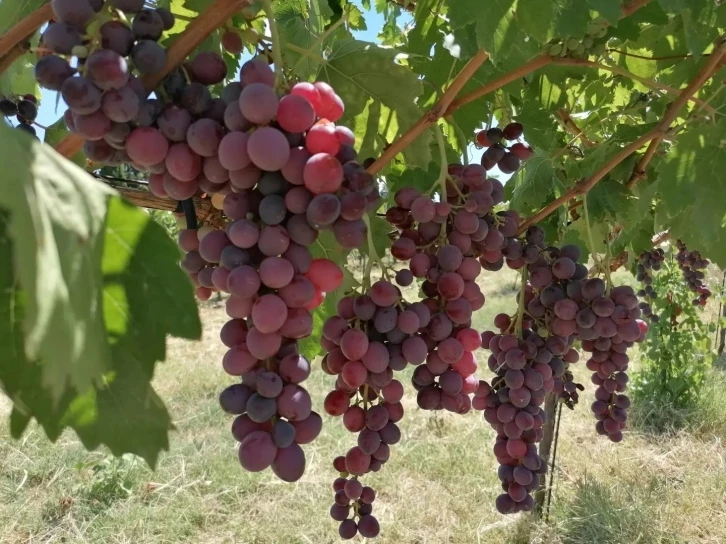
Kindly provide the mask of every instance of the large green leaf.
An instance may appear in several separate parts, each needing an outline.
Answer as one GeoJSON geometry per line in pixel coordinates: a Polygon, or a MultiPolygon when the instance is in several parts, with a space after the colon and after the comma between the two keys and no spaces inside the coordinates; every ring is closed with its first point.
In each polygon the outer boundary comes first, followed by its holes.
{"type": "Polygon", "coordinates": [[[106,201],[114,192],[95,181],[76,166],[22,134],[12,131],[3,125],[0,130],[4,144],[0,152],[0,162],[13,165],[0,179],[0,206],[11,212],[9,230],[15,252],[14,262],[20,284],[28,296],[25,324],[26,339],[25,346],[28,358],[45,360],[44,382],[59,398],[68,384],[85,391],[107,371],[110,354],[100,317],[101,301],[101,260],[106,201]]]}
{"type": "Polygon", "coordinates": [[[511,201],[511,207],[521,212],[537,209],[545,204],[562,190],[562,183],[558,180],[555,169],[555,164],[551,158],[543,153],[538,152],[524,163],[522,170],[507,185],[513,184],[513,191],[511,201]]]}
{"type": "Polygon", "coordinates": [[[700,250],[720,266],[726,268],[726,210],[723,197],[726,192],[726,179],[723,174],[726,170],[726,150],[723,145],[726,125],[722,122],[714,125],[706,125],[693,129],[679,136],[677,143],[661,161],[657,169],[659,176],[659,189],[670,224],[672,237],[683,239],[689,247],[700,250]]]}
{"type": "MultiPolygon", "coordinates": [[[[375,156],[381,153],[388,143],[393,141],[421,118],[422,113],[414,101],[422,92],[422,85],[413,71],[408,67],[396,62],[397,51],[363,41],[344,39],[333,43],[330,53],[321,66],[319,78],[331,84],[344,99],[346,108],[344,122],[353,129],[360,144],[361,157],[375,156]]],[[[425,167],[430,161],[429,144],[432,132],[426,131],[403,152],[407,164],[412,167],[425,167]]]]}
{"type": "Polygon", "coordinates": [[[24,351],[29,360],[43,361],[42,383],[57,401],[69,387],[82,391],[98,386],[111,369],[113,346],[107,337],[107,329],[127,333],[137,330],[138,323],[130,323],[132,316],[123,305],[120,296],[110,299],[106,268],[120,259],[129,266],[115,268],[117,274],[127,273],[132,264],[140,268],[133,279],[138,293],[144,293],[144,314],[155,318],[144,327],[144,341],[137,344],[150,362],[163,359],[165,353],[157,348],[159,332],[162,340],[167,332],[190,338],[199,337],[200,327],[189,284],[175,262],[180,255],[161,228],[143,212],[132,207],[123,213],[110,199],[117,199],[116,193],[47,147],[3,125],[0,129],[3,141],[1,161],[15,165],[0,180],[0,207],[9,212],[8,237],[12,243],[15,277],[27,298],[24,314],[24,351]],[[103,320],[110,310],[107,304],[116,304],[121,315],[112,322],[103,320]],[[143,246],[133,239],[144,233],[143,246]],[[162,310],[174,316],[163,319],[162,310]],[[119,241],[115,242],[106,232],[114,234],[119,241]]]}
{"type": "MultiPolygon", "coordinates": [[[[161,227],[144,212],[125,202],[117,195],[109,199],[103,239],[103,258],[100,266],[103,276],[103,304],[98,316],[102,326],[101,339],[107,344],[110,356],[102,377],[90,387],[81,390],[68,382],[59,395],[45,385],[44,378],[49,362],[47,358],[31,358],[26,357],[23,322],[30,303],[12,267],[4,267],[0,275],[0,385],[13,402],[12,431],[16,438],[20,436],[32,418],[36,419],[51,440],[56,440],[65,427],[72,428],[89,450],[105,445],[116,455],[132,453],[142,456],[153,467],[160,451],[168,449],[168,431],[173,428],[169,414],[150,384],[155,362],[165,358],[165,340],[167,334],[192,338],[199,337],[201,330],[191,285],[177,265],[178,252],[161,227]]],[[[0,255],[4,262],[11,262],[18,241],[10,237],[8,216],[5,212],[0,218],[0,255]]]]}

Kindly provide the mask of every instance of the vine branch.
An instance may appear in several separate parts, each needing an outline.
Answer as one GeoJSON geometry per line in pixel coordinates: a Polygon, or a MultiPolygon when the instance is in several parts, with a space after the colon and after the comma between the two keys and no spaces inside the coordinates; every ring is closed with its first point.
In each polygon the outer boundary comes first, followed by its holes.
{"type": "Polygon", "coordinates": [[[657,136],[659,130],[655,129],[637,139],[624,148],[599,169],[588,179],[582,180],[558,198],[548,204],[535,214],[521,223],[517,235],[522,234],[528,227],[537,223],[552,213],[558,208],[573,198],[581,195],[587,192],[591,189],[614,168],[629,156],[657,136]]]}
{"type": "MultiPolygon", "coordinates": [[[[614,168],[629,156],[645,144],[650,143],[649,147],[656,147],[668,132],[672,123],[677,117],[680,111],[693,95],[699,90],[718,68],[726,52],[726,43],[722,36],[717,46],[712,53],[707,62],[691,82],[668,107],[660,123],[655,128],[624,148],[599,169],[588,179],[579,182],[565,193],[544,207],[521,224],[517,234],[523,233],[530,226],[537,223],[574,197],[584,194],[590,190],[614,168]]],[[[643,160],[648,156],[652,157],[654,150],[646,153],[636,167],[636,172],[643,172],[648,163],[643,160]]],[[[627,188],[632,188],[637,182],[637,175],[634,183],[632,177],[627,184],[627,188]]]]}
{"type": "Polygon", "coordinates": [[[388,146],[378,159],[366,170],[373,175],[379,173],[400,152],[407,147],[440,118],[444,116],[456,97],[463,87],[480,67],[489,57],[488,53],[484,50],[480,50],[464,67],[434,106],[398,139],[388,146]]]}
{"type": "Polygon", "coordinates": [[[0,58],[4,57],[18,45],[24,41],[28,40],[39,28],[53,16],[50,1],[37,9],[21,20],[5,33],[0,36],[0,58]]]}
{"type": "Polygon", "coordinates": [[[556,117],[560,120],[561,124],[566,131],[573,135],[573,139],[568,143],[568,147],[574,143],[577,139],[581,139],[582,143],[585,147],[591,148],[597,146],[597,143],[589,139],[582,130],[572,118],[568,112],[563,108],[559,108],[556,113],[556,117]]]}
{"type": "MultiPolygon", "coordinates": [[[[655,90],[659,90],[676,96],[680,94],[681,90],[669,86],[637,75],[623,68],[617,66],[600,63],[584,59],[562,58],[555,58],[554,63],[559,65],[588,67],[605,70],[628,78],[637,81],[650,88],[655,90]]],[[[716,113],[715,109],[698,98],[692,96],[688,99],[701,106],[707,108],[710,114],[715,115],[716,113]]]]}
{"type": "Polygon", "coordinates": [[[650,144],[645,153],[636,166],[626,185],[630,190],[642,179],[646,176],[646,168],[655,153],[658,146],[683,107],[693,96],[720,68],[726,52],[725,36],[721,36],[717,45],[702,68],[688,86],[682,91],[677,99],[668,106],[663,119],[657,129],[659,133],[650,144]]]}

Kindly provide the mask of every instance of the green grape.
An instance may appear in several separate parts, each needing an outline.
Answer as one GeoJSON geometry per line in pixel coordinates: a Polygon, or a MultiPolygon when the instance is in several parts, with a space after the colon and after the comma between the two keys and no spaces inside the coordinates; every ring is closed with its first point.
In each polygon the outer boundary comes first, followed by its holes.
{"type": "Polygon", "coordinates": [[[575,50],[580,44],[579,40],[577,40],[577,38],[572,37],[568,39],[566,43],[569,50],[575,50]]]}
{"type": "Polygon", "coordinates": [[[259,34],[255,29],[251,28],[246,28],[241,33],[243,41],[246,43],[254,45],[259,42],[259,34]]]}
{"type": "Polygon", "coordinates": [[[590,22],[587,27],[586,32],[588,35],[593,36],[597,34],[601,29],[603,25],[594,22],[590,22]]]}
{"type": "Polygon", "coordinates": [[[72,48],[71,54],[74,56],[82,59],[87,57],[89,53],[88,47],[81,45],[77,45],[72,48]]]}
{"type": "Polygon", "coordinates": [[[603,55],[606,51],[606,45],[603,43],[599,43],[594,45],[591,51],[592,54],[599,57],[603,55]]]}
{"type": "Polygon", "coordinates": [[[597,38],[602,38],[606,36],[608,31],[608,29],[607,27],[603,27],[595,36],[597,38]]]}
{"type": "Polygon", "coordinates": [[[575,54],[579,55],[583,55],[585,52],[585,46],[581,43],[580,42],[574,50],[575,54]]]}
{"type": "Polygon", "coordinates": [[[549,51],[549,55],[554,56],[556,56],[560,54],[563,50],[563,44],[558,43],[551,46],[550,45],[549,51]]]}
{"type": "Polygon", "coordinates": [[[589,49],[593,46],[594,42],[593,38],[588,36],[587,38],[586,36],[582,42],[582,43],[586,49],[589,49]]]}

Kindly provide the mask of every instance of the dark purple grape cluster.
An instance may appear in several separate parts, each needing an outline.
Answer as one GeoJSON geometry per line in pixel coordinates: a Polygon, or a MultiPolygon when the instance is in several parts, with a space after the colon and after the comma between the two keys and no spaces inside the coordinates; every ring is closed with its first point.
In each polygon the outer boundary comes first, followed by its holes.
{"type": "Polygon", "coordinates": [[[487,148],[482,156],[481,164],[487,171],[497,166],[505,174],[513,174],[520,168],[521,162],[529,159],[534,153],[531,147],[517,140],[521,139],[525,128],[521,123],[513,122],[508,124],[502,129],[494,127],[478,132],[476,136],[476,145],[487,148]],[[508,147],[504,141],[515,142],[508,147]]]}
{"type": "MultiPolygon", "coordinates": [[[[333,520],[340,522],[339,529],[339,536],[345,540],[353,539],[358,533],[365,538],[373,538],[379,535],[380,525],[377,519],[372,515],[373,505],[376,495],[375,490],[368,486],[363,486],[355,476],[347,477],[340,476],[334,481],[333,486],[335,493],[335,501],[330,510],[330,514],[333,520]]],[[[346,457],[335,458],[335,468],[342,474],[347,474],[346,463],[346,457]]]]}
{"type": "Polygon", "coordinates": [[[710,265],[710,261],[702,257],[699,251],[690,251],[681,240],[677,240],[676,245],[678,252],[676,255],[676,259],[681,270],[685,281],[690,290],[698,296],[691,301],[694,306],[705,306],[709,298],[712,294],[704,282],[705,276],[704,270],[710,265]]]}
{"type": "MultiPolygon", "coordinates": [[[[640,254],[638,264],[636,268],[636,279],[643,284],[643,288],[637,292],[637,296],[646,299],[654,300],[659,296],[652,285],[653,281],[651,271],[657,272],[662,268],[665,257],[665,252],[660,248],[656,248],[648,251],[644,251],[640,254]]],[[[659,316],[653,313],[652,306],[644,300],[639,304],[642,314],[652,322],[659,322],[659,316]]]]}
{"type": "Polygon", "coordinates": [[[407,262],[408,268],[399,272],[401,285],[410,285],[416,277],[422,279],[421,290],[426,298],[422,301],[433,314],[422,336],[428,347],[426,365],[416,369],[411,380],[418,391],[418,403],[421,408],[431,410],[445,409],[466,414],[471,408],[471,394],[476,391],[479,381],[475,375],[476,365],[472,352],[480,346],[479,334],[471,328],[471,315],[484,306],[485,298],[476,282],[483,268],[496,271],[502,268],[505,255],[514,256],[515,237],[519,219],[516,212],[491,213],[494,206],[503,200],[503,188],[499,181],[487,178],[485,169],[478,165],[450,165],[445,201],[438,202],[410,187],[399,190],[395,196],[397,206],[387,211],[386,217],[400,232],[390,251],[396,259],[407,262]]]}
{"type": "Polygon", "coordinates": [[[473,401],[473,408],[484,411],[484,418],[497,433],[494,452],[500,465],[498,473],[505,493],[496,498],[496,507],[499,512],[505,514],[531,510],[535,503],[531,495],[540,485],[540,476],[546,472],[546,464],[537,453],[536,443],[541,440],[545,414],[541,408],[546,394],[554,385],[554,374],[565,367],[558,357],[563,354],[566,346],[557,336],[546,340],[530,329],[523,329],[519,338],[515,332],[498,334],[492,331],[482,333],[482,346],[491,351],[488,361],[489,367],[496,375],[489,386],[485,381],[480,384],[473,401]]]}
{"type": "Polygon", "coordinates": [[[524,325],[531,328],[552,342],[557,339],[558,345],[564,343],[563,352],[556,354],[553,371],[553,392],[571,409],[579,400],[579,392],[585,388],[575,381],[569,366],[579,361],[579,353],[572,347],[576,337],[576,324],[574,320],[577,306],[570,293],[587,277],[588,270],[580,261],[580,249],[575,245],[566,245],[561,248],[547,247],[544,241],[545,233],[540,227],[534,226],[528,229],[521,243],[521,260],[507,260],[508,267],[517,268],[526,263],[528,274],[528,287],[525,293],[526,317],[524,325]]]}
{"type": "Polygon", "coordinates": [[[243,384],[235,384],[222,393],[220,401],[224,410],[238,416],[233,425],[233,435],[240,441],[239,456],[242,466],[249,471],[258,471],[270,466],[281,479],[291,482],[300,478],[305,465],[305,457],[300,445],[311,441],[320,430],[321,418],[312,410],[310,396],[300,383],[309,375],[309,363],[298,354],[297,341],[311,335],[313,330],[312,310],[321,304],[326,294],[335,291],[343,282],[343,272],[337,264],[325,258],[314,259],[308,248],[319,233],[307,221],[305,215],[291,213],[281,191],[290,189],[283,183],[275,190],[267,190],[264,178],[253,189],[227,195],[224,200],[223,215],[230,220],[225,230],[215,230],[205,226],[198,230],[180,230],[179,244],[186,252],[182,265],[198,286],[196,295],[203,300],[210,297],[213,289],[229,293],[226,303],[227,314],[232,318],[221,330],[221,340],[229,349],[222,362],[224,370],[232,376],[241,376],[243,384]]]}
{"type": "MultiPolygon", "coordinates": [[[[104,10],[106,3],[102,0],[52,0],[54,21],[49,24],[42,36],[41,44],[54,53],[40,58],[35,67],[35,77],[41,87],[59,92],[69,108],[64,116],[67,128],[85,138],[84,150],[88,158],[101,164],[118,165],[133,161],[126,142],[135,127],[143,125],[144,112],[148,112],[152,102],[147,100],[147,93],[139,77],[161,71],[166,61],[166,50],[158,43],[164,32],[174,27],[174,17],[168,9],[145,7],[143,0],[109,0],[110,10],[104,10]],[[134,16],[129,25],[126,16],[134,16]],[[77,60],[77,68],[72,66],[73,59],[77,60]]],[[[157,157],[165,148],[161,138],[147,138],[145,142],[148,146],[146,153],[157,157]]]]}
{"type": "MultiPolygon", "coordinates": [[[[263,253],[261,259],[254,255],[268,249],[268,241],[262,239],[253,252],[231,244],[225,245],[218,257],[209,255],[206,239],[226,236],[224,231],[211,231],[200,243],[200,254],[215,262],[219,259],[226,263],[214,268],[208,267],[199,272],[200,279],[206,269],[212,279],[227,277],[225,290],[231,293],[226,303],[227,314],[232,318],[221,328],[220,338],[228,349],[222,361],[223,369],[232,376],[241,377],[241,382],[227,388],[219,395],[223,411],[237,416],[232,426],[232,434],[240,443],[238,452],[240,463],[245,470],[256,472],[271,466],[274,473],[284,481],[296,481],[302,476],[305,466],[305,455],[300,446],[315,440],[322,427],[322,419],[312,408],[311,397],[302,384],[310,374],[310,364],[298,351],[298,340],[311,335],[313,328],[311,310],[321,302],[325,291],[335,290],[342,281],[342,272],[336,264],[324,259],[312,259],[305,246],[290,250],[275,249],[276,254],[263,253]]],[[[275,233],[274,243],[280,243],[279,233],[275,233]]]]}
{"type": "Polygon", "coordinates": [[[334,460],[334,466],[341,474],[334,484],[335,503],[331,509],[331,517],[340,522],[339,535],[347,540],[359,533],[364,537],[376,537],[379,529],[377,520],[371,515],[372,489],[363,487],[357,479],[370,471],[377,472],[390,457],[390,447],[400,440],[401,432],[397,424],[403,416],[402,400],[404,392],[402,383],[394,377],[394,372],[403,370],[408,364],[419,365],[425,360],[428,348],[418,331],[428,326],[431,316],[428,308],[420,302],[409,304],[402,297],[400,290],[389,281],[381,280],[372,285],[367,294],[346,296],[339,301],[336,315],[327,319],[323,327],[321,343],[326,353],[321,364],[325,373],[337,376],[335,389],[328,394],[324,403],[325,412],[334,417],[342,416],[344,425],[349,432],[358,433],[357,442],[346,454],[334,460]]]}
{"type": "Polygon", "coordinates": [[[32,94],[28,94],[21,97],[9,97],[3,96],[0,100],[0,113],[7,118],[14,116],[17,122],[15,128],[35,136],[36,132],[33,125],[38,113],[38,107],[37,98],[32,94]]]}
{"type": "Polygon", "coordinates": [[[308,360],[298,354],[296,341],[287,339],[272,356],[260,361],[247,350],[248,346],[256,344],[254,328],[248,330],[244,320],[232,319],[221,330],[221,339],[230,349],[224,359],[224,368],[229,373],[242,376],[242,382],[231,385],[221,392],[219,399],[222,409],[226,412],[237,416],[232,425],[232,435],[239,442],[238,455],[241,466],[247,471],[258,472],[270,467],[277,477],[287,482],[298,481],[304,473],[306,460],[302,445],[312,442],[322,431],[322,418],[317,412],[313,411],[311,397],[302,384],[310,374],[311,368],[308,360]]]}
{"type": "Polygon", "coordinates": [[[625,394],[628,381],[627,371],[629,362],[627,351],[634,343],[643,341],[648,329],[647,324],[639,318],[641,314],[637,297],[630,286],[618,286],[611,289],[608,294],[605,282],[598,278],[592,278],[581,284],[579,294],[575,294],[579,301],[580,309],[577,314],[578,335],[582,341],[582,349],[591,354],[586,364],[587,368],[593,372],[592,381],[597,387],[595,394],[596,399],[591,408],[597,419],[596,429],[598,434],[605,435],[615,443],[623,439],[622,430],[626,428],[627,410],[631,402],[625,394]]]}

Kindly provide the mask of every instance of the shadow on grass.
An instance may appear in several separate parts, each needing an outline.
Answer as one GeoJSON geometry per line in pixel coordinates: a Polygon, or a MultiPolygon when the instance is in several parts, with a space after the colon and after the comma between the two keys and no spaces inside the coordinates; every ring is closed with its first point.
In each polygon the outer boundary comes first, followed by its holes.
{"type": "Polygon", "coordinates": [[[607,487],[597,482],[584,480],[575,484],[574,493],[568,501],[554,504],[551,515],[557,526],[557,533],[562,544],[622,544],[626,543],[653,544],[676,543],[676,540],[664,541],[656,527],[654,513],[643,507],[642,501],[635,501],[632,497],[628,497],[628,490],[624,490],[616,497],[612,487],[607,487]]]}

